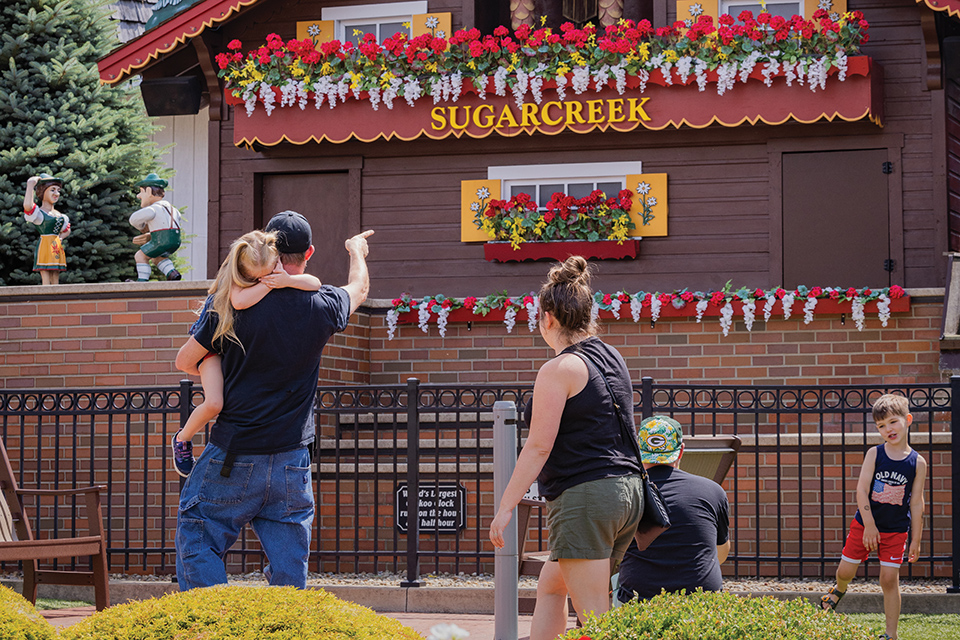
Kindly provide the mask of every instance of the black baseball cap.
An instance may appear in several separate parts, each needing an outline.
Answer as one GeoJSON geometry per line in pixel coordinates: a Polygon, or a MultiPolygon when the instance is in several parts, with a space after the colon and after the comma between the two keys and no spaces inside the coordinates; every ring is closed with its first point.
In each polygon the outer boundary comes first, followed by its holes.
{"type": "Polygon", "coordinates": [[[312,244],[312,231],[309,223],[302,214],[287,210],[273,216],[265,227],[265,231],[276,233],[277,237],[276,245],[279,252],[286,254],[294,254],[305,253],[312,244]]]}

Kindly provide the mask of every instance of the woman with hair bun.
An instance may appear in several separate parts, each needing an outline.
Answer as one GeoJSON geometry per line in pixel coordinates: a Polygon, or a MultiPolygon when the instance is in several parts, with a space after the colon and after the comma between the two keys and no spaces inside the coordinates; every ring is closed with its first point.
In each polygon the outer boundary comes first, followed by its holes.
{"type": "Polygon", "coordinates": [[[641,467],[631,444],[623,439],[614,398],[631,426],[633,422],[633,392],[629,372],[621,354],[595,336],[597,326],[591,315],[593,302],[588,261],[578,255],[550,269],[547,281],[540,290],[540,334],[557,355],[539,368],[532,401],[525,409],[529,433],[490,527],[490,539],[497,548],[504,546],[503,532],[515,508],[534,480],[538,480],[540,493],[547,499],[549,561],[545,563],[538,581],[536,605],[531,626],[530,640],[551,640],[564,632],[567,619],[566,598],[568,593],[581,622],[591,613],[600,616],[610,608],[609,579],[633,538],[643,510],[641,467]]]}

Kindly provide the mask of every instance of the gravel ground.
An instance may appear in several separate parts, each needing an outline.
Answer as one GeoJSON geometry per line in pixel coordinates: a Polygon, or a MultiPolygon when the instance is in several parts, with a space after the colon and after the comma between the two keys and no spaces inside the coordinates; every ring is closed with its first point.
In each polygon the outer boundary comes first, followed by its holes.
{"type": "MultiPolygon", "coordinates": [[[[742,592],[758,592],[791,591],[824,593],[833,586],[832,582],[810,579],[724,579],[724,588],[729,591],[742,592]]],[[[406,574],[382,572],[353,574],[309,573],[307,583],[312,585],[399,586],[401,582],[406,580],[406,574]]],[[[493,576],[488,574],[424,574],[419,577],[423,587],[455,587],[494,588],[493,576]]],[[[932,579],[914,580],[901,578],[901,593],[944,593],[952,583],[950,579],[932,579]]],[[[111,580],[170,582],[170,576],[161,576],[130,574],[111,574],[111,580]]],[[[231,583],[266,584],[264,576],[259,571],[245,574],[234,574],[230,576],[231,583]]],[[[857,592],[872,593],[882,592],[876,578],[867,581],[856,579],[849,588],[857,592]]],[[[536,588],[536,578],[525,576],[520,579],[520,588],[536,588]]],[[[19,579],[21,575],[14,573],[0,575],[3,579],[19,579]]]]}

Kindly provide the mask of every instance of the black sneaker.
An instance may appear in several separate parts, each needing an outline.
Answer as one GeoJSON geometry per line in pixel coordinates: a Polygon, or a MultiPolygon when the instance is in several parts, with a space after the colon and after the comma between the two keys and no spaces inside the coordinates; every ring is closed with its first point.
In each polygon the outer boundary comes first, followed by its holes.
{"type": "Polygon", "coordinates": [[[194,457],[192,451],[192,442],[188,441],[179,441],[175,433],[172,439],[173,463],[175,471],[182,477],[188,477],[194,465],[194,457]]]}
{"type": "Polygon", "coordinates": [[[166,279],[169,281],[180,281],[182,278],[181,274],[175,269],[173,269],[166,274],[166,279]]]}

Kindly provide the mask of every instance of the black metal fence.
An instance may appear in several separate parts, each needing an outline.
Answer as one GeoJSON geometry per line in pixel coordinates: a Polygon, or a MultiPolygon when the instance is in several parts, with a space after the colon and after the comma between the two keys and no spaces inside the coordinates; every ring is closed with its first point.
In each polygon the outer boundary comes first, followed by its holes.
{"type": "MultiPolygon", "coordinates": [[[[954,540],[960,514],[953,506],[960,493],[960,405],[960,376],[947,385],[836,386],[801,387],[657,384],[648,378],[635,388],[636,415],[669,414],[680,420],[692,435],[736,434],[744,443],[726,484],[731,504],[731,553],[724,567],[729,577],[826,577],[832,575],[855,504],[854,490],[863,453],[876,438],[869,410],[874,399],[886,391],[907,394],[914,416],[910,442],[928,461],[925,529],[920,561],[908,569],[909,576],[950,576],[959,587],[960,540],[954,540]]],[[[492,468],[492,407],[497,400],[512,400],[522,407],[530,397],[532,387],[427,385],[411,380],[407,385],[318,388],[316,412],[318,436],[315,479],[318,499],[311,570],[326,572],[406,572],[406,583],[416,583],[423,572],[491,572],[494,554],[485,532],[494,511],[492,468]],[[418,496],[416,517],[407,517],[406,496],[418,496]]],[[[179,479],[170,466],[169,440],[199,398],[200,389],[185,380],[179,388],[0,391],[0,432],[23,487],[64,488],[96,484],[107,486],[104,507],[112,571],[172,573],[179,479]]],[[[77,504],[39,505],[34,526],[43,536],[76,529],[77,504]]],[[[246,530],[227,558],[230,572],[245,572],[260,568],[263,559],[256,537],[246,530]]],[[[542,538],[534,531],[529,538],[542,544],[542,538]]]]}

